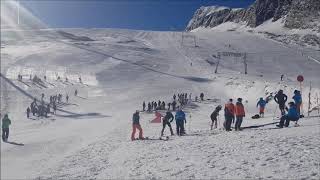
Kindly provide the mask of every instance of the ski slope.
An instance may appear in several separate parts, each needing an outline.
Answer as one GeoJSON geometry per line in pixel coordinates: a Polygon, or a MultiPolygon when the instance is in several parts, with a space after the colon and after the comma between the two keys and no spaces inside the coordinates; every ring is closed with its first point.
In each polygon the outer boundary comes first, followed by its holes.
{"type": "MultiPolygon", "coordinates": [[[[7,112],[12,121],[9,141],[23,145],[17,145],[1,142],[1,179],[176,179],[205,179],[214,178],[225,179],[262,178],[279,179],[298,178],[319,179],[319,146],[320,120],[317,112],[313,112],[311,117],[301,119],[301,126],[282,129],[275,129],[276,118],[279,113],[274,102],[267,105],[265,118],[256,120],[249,118],[258,111],[255,106],[258,99],[282,88],[290,100],[295,89],[300,88],[295,76],[302,74],[306,80],[303,86],[304,111],[307,111],[307,96],[309,84],[312,81],[312,97],[320,94],[320,65],[315,61],[320,59],[320,52],[314,49],[297,47],[289,44],[284,45],[257,35],[243,32],[204,30],[192,33],[196,40],[198,47],[194,47],[193,38],[185,38],[181,44],[181,32],[163,32],[116,29],[44,29],[23,31],[16,36],[16,30],[1,30],[1,112],[7,112]],[[192,93],[193,98],[203,92],[206,100],[202,102],[193,102],[186,107],[187,121],[186,128],[188,135],[183,137],[172,136],[168,141],[130,141],[132,113],[136,110],[141,110],[143,101],[172,101],[173,93],[192,93]],[[220,111],[219,129],[210,131],[210,115],[216,106],[224,103],[230,98],[243,97],[247,114],[242,126],[247,128],[240,132],[222,132],[223,115],[220,111]],[[47,100],[48,96],[60,93],[64,96],[69,93],[70,102],[60,107],[56,115],[46,119],[37,118],[27,119],[25,112],[34,97],[40,98],[42,92],[47,100]],[[247,52],[248,74],[243,73],[242,58],[222,57],[217,74],[213,74],[217,60],[213,55],[223,51],[232,52],[247,52]],[[30,74],[42,78],[46,74],[47,80],[43,86],[32,83],[29,79],[30,74]],[[16,80],[19,73],[23,76],[23,83],[16,80]],[[78,98],[73,95],[75,88],[80,92],[78,98]],[[284,81],[280,82],[280,74],[285,74],[284,81]],[[78,76],[82,77],[83,84],[78,82],[78,76]],[[68,83],[64,82],[65,76],[69,79],[68,83]],[[63,81],[56,81],[58,75],[63,81]],[[307,56],[312,56],[315,60],[310,60],[307,56]]],[[[152,124],[148,122],[154,118],[153,114],[141,113],[141,122],[145,136],[158,138],[162,124],[152,124]]],[[[317,103],[312,99],[313,106],[317,103]]],[[[169,129],[164,132],[169,134],[169,129]]]]}

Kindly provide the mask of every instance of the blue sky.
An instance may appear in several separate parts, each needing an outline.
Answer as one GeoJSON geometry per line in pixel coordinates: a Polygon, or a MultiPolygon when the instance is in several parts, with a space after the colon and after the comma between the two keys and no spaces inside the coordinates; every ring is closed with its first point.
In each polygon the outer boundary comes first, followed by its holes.
{"type": "Polygon", "coordinates": [[[221,5],[231,7],[247,7],[255,0],[25,0],[20,2],[35,15],[50,27],[57,28],[122,28],[131,29],[154,30],[183,30],[194,13],[200,6],[221,5]]]}

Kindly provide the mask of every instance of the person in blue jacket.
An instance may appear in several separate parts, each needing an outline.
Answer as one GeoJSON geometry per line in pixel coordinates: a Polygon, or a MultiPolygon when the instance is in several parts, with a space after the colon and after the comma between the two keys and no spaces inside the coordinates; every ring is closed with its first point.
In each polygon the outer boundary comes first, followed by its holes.
{"type": "Polygon", "coordinates": [[[299,114],[300,117],[300,110],[302,102],[302,97],[300,91],[296,90],[294,92],[294,96],[291,98],[294,100],[297,110],[299,114]]]}
{"type": "Polygon", "coordinates": [[[280,118],[280,122],[278,126],[277,124],[277,127],[283,128],[283,126],[288,127],[291,120],[292,121],[296,121],[296,125],[297,124],[297,120],[298,122],[300,116],[299,116],[296,106],[294,102],[290,102],[289,105],[288,113],[284,115],[280,118]]]}
{"type": "Polygon", "coordinates": [[[265,107],[267,103],[262,97],[261,97],[257,103],[257,107],[259,107],[259,113],[260,117],[264,117],[264,113],[265,107]]]}
{"type": "Polygon", "coordinates": [[[184,123],[186,123],[185,113],[183,112],[181,108],[180,107],[176,113],[175,117],[176,123],[176,127],[177,135],[179,135],[180,136],[185,134],[184,123]]]}

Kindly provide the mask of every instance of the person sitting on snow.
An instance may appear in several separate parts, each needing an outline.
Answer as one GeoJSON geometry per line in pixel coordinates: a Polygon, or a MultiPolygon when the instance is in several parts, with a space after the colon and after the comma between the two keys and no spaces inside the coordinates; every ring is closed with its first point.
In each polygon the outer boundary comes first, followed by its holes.
{"type": "Polygon", "coordinates": [[[288,113],[282,116],[280,119],[279,125],[275,125],[278,126],[276,127],[283,128],[283,126],[288,127],[291,120],[292,121],[296,121],[296,126],[298,125],[297,123],[299,119],[299,115],[295,104],[294,102],[290,102],[289,105],[288,113]]]}

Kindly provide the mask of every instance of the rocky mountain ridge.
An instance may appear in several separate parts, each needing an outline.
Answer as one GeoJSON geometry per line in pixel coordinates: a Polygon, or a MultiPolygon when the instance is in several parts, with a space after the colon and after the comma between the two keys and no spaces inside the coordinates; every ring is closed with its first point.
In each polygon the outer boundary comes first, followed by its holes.
{"type": "Polygon", "coordinates": [[[256,27],[262,24],[268,20],[276,21],[283,18],[284,23],[284,27],[291,29],[310,29],[317,32],[320,32],[320,0],[256,0],[252,5],[245,9],[234,9],[226,7],[211,6],[209,7],[200,7],[195,13],[193,17],[186,28],[187,31],[190,31],[199,27],[204,27],[209,28],[214,27],[223,23],[228,22],[243,23],[252,28],[256,27]]]}

